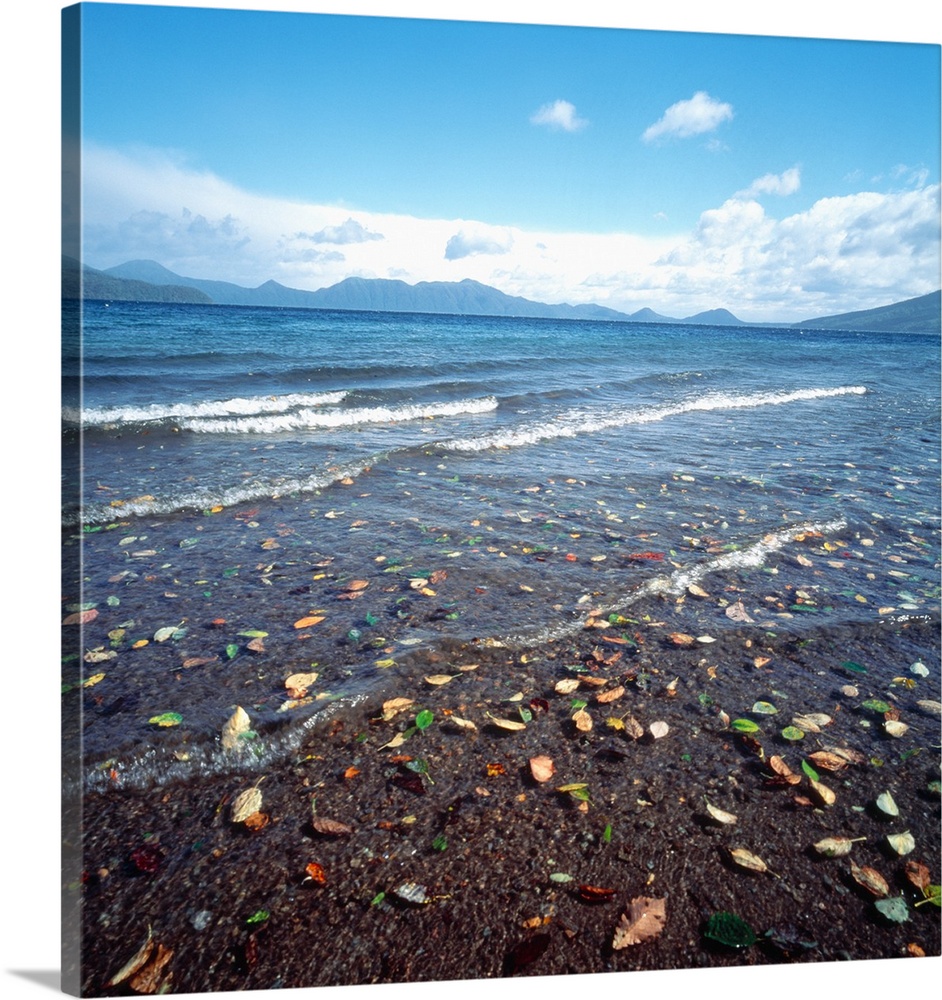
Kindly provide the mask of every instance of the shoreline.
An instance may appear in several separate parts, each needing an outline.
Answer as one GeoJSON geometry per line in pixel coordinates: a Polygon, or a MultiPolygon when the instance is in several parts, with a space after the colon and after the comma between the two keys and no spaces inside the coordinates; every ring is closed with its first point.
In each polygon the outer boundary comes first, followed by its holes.
{"type": "Polygon", "coordinates": [[[901,957],[912,943],[931,956],[940,955],[938,910],[931,902],[915,908],[916,888],[905,880],[905,860],[922,859],[937,885],[939,816],[938,719],[915,704],[939,698],[939,616],[795,634],[743,624],[706,646],[678,647],[657,617],[667,602],[651,600],[638,646],[629,653],[611,629],[597,628],[526,651],[469,644],[397,681],[413,704],[386,721],[375,703],[312,727],[296,760],[265,773],[216,775],[155,790],[87,795],[86,864],[81,886],[86,996],[122,995],[128,985],[104,986],[153,930],[154,940],[172,953],[155,981],[172,971],[172,990],[189,992],[523,977],[581,973],[757,966],[901,957]],[[620,914],[639,895],[667,899],[664,932],[641,944],[612,951],[612,936],[620,914]],[[849,875],[849,859],[878,870],[908,903],[908,919],[899,925],[880,916],[871,897],[849,875]],[[801,765],[813,751],[832,744],[862,751],[865,761],[818,777],[836,796],[830,807],[818,800],[801,765]],[[752,926],[756,942],[737,950],[704,937],[705,920],[727,910],[752,926]],[[232,799],[256,785],[263,799],[256,831],[231,821],[232,799]],[[870,698],[888,698],[910,728],[898,739],[881,733],[882,719],[861,706],[870,698]],[[795,714],[829,713],[823,731],[790,744],[779,733],[795,714]],[[862,837],[848,858],[821,858],[812,847],[825,836],[862,837]],[[893,854],[884,838],[901,824],[913,834],[917,847],[907,858],[893,854]],[[776,787],[767,763],[780,754],[801,777],[794,787],[776,787]],[[735,845],[765,861],[768,873],[742,869],[728,853],[735,845]],[[895,822],[874,810],[875,799],[890,790],[901,814],[895,822]],[[529,760],[549,756],[556,770],[547,782],[535,781],[529,760]],[[638,740],[608,723],[610,718],[636,718],[645,732],[638,740]],[[751,737],[726,724],[719,712],[759,725],[751,737]],[[572,699],[585,701],[593,728],[579,730],[572,699]],[[705,803],[737,816],[734,824],[717,823],[705,803]],[[758,701],[778,702],[775,717],[750,712],[758,701]],[[521,720],[529,714],[525,729],[502,729],[492,719],[521,720]],[[316,829],[314,820],[333,820],[349,830],[316,829]],[[576,692],[558,693],[556,683],[580,679],[576,692]],[[668,734],[655,740],[648,727],[666,721],[668,734]],[[907,673],[917,660],[927,665],[928,677],[907,673]],[[396,891],[409,882],[418,886],[411,901],[396,891]],[[625,693],[600,703],[597,694],[621,688],[625,693]],[[913,689],[890,681],[904,674],[915,682],[913,689]],[[415,726],[422,711],[433,716],[425,726],[415,726]],[[454,716],[474,722],[474,730],[454,723],[454,716]],[[859,689],[854,698],[840,692],[850,683],[859,689]]]}

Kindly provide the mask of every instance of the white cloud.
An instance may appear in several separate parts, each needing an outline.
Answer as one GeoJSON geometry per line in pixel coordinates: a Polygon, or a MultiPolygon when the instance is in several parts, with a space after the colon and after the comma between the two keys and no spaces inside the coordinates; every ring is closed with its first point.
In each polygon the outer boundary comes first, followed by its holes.
{"type": "Polygon", "coordinates": [[[351,217],[338,226],[328,226],[318,232],[311,234],[298,233],[298,238],[303,238],[315,243],[344,244],[358,243],[373,240],[381,240],[385,238],[382,234],[369,231],[358,221],[351,217]]]}
{"type": "Polygon", "coordinates": [[[698,91],[688,100],[679,101],[668,108],[658,122],[648,127],[642,135],[642,140],[648,144],[671,138],[685,138],[713,131],[723,122],[733,118],[733,109],[731,105],[714,99],[704,91],[698,91]]]}
{"type": "Polygon", "coordinates": [[[469,232],[462,229],[448,240],[445,250],[444,255],[447,260],[457,260],[479,254],[491,255],[508,253],[513,245],[513,237],[508,231],[500,232],[481,229],[469,232]]]}
{"type": "Polygon", "coordinates": [[[753,198],[763,194],[771,194],[779,196],[786,196],[794,193],[800,189],[800,170],[797,166],[788,169],[781,174],[766,174],[753,181],[749,187],[738,193],[735,197],[746,198],[753,198]]]}
{"type": "Polygon", "coordinates": [[[573,104],[564,100],[556,100],[556,101],[542,106],[530,118],[531,123],[537,125],[546,125],[553,129],[574,132],[583,128],[588,124],[587,120],[579,117],[573,104]]]}
{"type": "MultiPolygon", "coordinates": [[[[351,275],[403,278],[406,282],[475,279],[511,294],[546,302],[597,303],[630,313],[647,306],[664,315],[681,317],[723,305],[745,321],[785,322],[872,307],[930,292],[939,286],[939,185],[882,193],[871,191],[820,200],[804,211],[780,218],[744,192],[702,212],[693,231],[644,237],[629,233],[565,233],[494,226],[472,219],[426,219],[264,197],[242,190],[208,173],[189,170],[175,159],[147,154],[131,155],[91,148],[84,157],[85,258],[92,267],[109,267],[137,257],[151,258],[182,275],[231,281],[252,288],[271,278],[293,288],[312,289],[329,286],[351,275]],[[382,234],[384,238],[312,246],[310,234],[339,236],[346,232],[382,234]]],[[[752,183],[756,193],[786,191],[798,178],[788,172],[752,183]]]]}

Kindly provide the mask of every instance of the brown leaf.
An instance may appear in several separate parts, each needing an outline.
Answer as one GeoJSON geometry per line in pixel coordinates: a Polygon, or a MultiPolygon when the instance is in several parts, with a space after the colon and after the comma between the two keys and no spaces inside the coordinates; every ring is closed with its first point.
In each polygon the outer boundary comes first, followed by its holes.
{"type": "Polygon", "coordinates": [[[390,720],[413,704],[414,700],[410,698],[400,697],[390,699],[383,703],[382,710],[382,718],[385,722],[390,720]]]}
{"type": "Polygon", "coordinates": [[[430,574],[429,580],[433,585],[437,585],[443,582],[447,577],[447,571],[443,570],[435,570],[430,574]]]}
{"type": "Polygon", "coordinates": [[[875,897],[883,898],[889,895],[890,891],[889,885],[883,877],[876,869],[866,866],[859,866],[851,860],[850,865],[851,875],[857,883],[875,897]]]}
{"type": "Polygon", "coordinates": [[[669,634],[666,638],[674,645],[684,647],[693,645],[696,641],[694,637],[687,634],[674,632],[669,634]]]}
{"type": "Polygon", "coordinates": [[[912,860],[905,863],[905,874],[908,881],[917,888],[924,891],[931,884],[931,874],[929,869],[925,864],[912,860]]]}
{"type": "Polygon", "coordinates": [[[537,756],[529,759],[531,773],[535,781],[540,782],[544,782],[550,780],[555,773],[555,766],[551,758],[547,756],[537,756]]]}
{"type": "Polygon", "coordinates": [[[590,714],[584,709],[580,709],[572,715],[572,720],[576,727],[581,732],[587,732],[591,731],[593,723],[590,714]]]}
{"type": "Polygon", "coordinates": [[[309,688],[315,682],[319,676],[317,672],[309,672],[307,673],[296,673],[289,676],[284,683],[288,697],[292,699],[298,699],[302,698],[306,695],[309,688]]]}
{"type": "Polygon", "coordinates": [[[746,611],[742,601],[738,601],[728,606],[725,612],[726,616],[732,620],[745,623],[751,623],[753,620],[746,611]]]}
{"type": "Polygon", "coordinates": [[[602,902],[611,899],[615,893],[615,889],[583,884],[578,886],[579,895],[582,899],[588,902],[602,902]]]}
{"type": "Polygon", "coordinates": [[[625,692],[624,686],[619,686],[601,692],[595,697],[598,703],[606,704],[616,700],[623,696],[625,692]]]}
{"type": "Polygon", "coordinates": [[[642,738],[645,732],[643,726],[632,716],[630,716],[624,720],[625,731],[631,738],[636,740],[642,738]]]}
{"type": "Polygon", "coordinates": [[[95,608],[84,611],[71,614],[63,620],[62,625],[84,624],[94,620],[98,616],[98,612],[95,608]]]}
{"type": "Polygon", "coordinates": [[[369,586],[369,581],[359,580],[353,580],[346,584],[343,589],[348,592],[355,592],[360,591],[369,586]]]}
{"type": "Polygon", "coordinates": [[[138,950],[125,964],[105,985],[109,988],[119,984],[142,968],[150,956],[154,946],[152,927],[148,926],[147,936],[145,942],[138,950]]]}
{"type": "Polygon", "coordinates": [[[265,652],[265,646],[262,637],[257,637],[250,640],[246,645],[247,649],[253,652],[265,652]]]}
{"type": "Polygon", "coordinates": [[[214,656],[209,657],[191,657],[184,660],[182,664],[182,668],[191,668],[206,665],[218,661],[218,657],[214,656]]]}
{"type": "Polygon", "coordinates": [[[729,849],[729,854],[732,860],[738,865],[746,869],[760,873],[767,873],[772,874],[765,862],[754,854],[743,849],[729,849]]]}
{"type": "Polygon", "coordinates": [[[845,757],[829,751],[823,750],[813,752],[808,755],[808,758],[815,767],[823,770],[832,771],[838,771],[847,767],[849,762],[845,757]]]}
{"type": "Polygon", "coordinates": [[[231,812],[231,822],[240,823],[261,810],[262,802],[262,793],[258,787],[253,787],[240,793],[232,803],[231,812]]]}
{"type": "Polygon", "coordinates": [[[269,815],[261,812],[255,812],[244,819],[243,823],[246,828],[253,831],[258,831],[267,826],[270,818],[269,815]]]}
{"type": "Polygon", "coordinates": [[[666,922],[666,900],[647,897],[637,897],[630,902],[627,909],[621,916],[615,930],[612,943],[613,950],[619,950],[631,945],[636,945],[661,935],[666,922]]]}
{"type": "Polygon", "coordinates": [[[353,828],[348,825],[341,822],[324,817],[314,816],[311,821],[311,826],[317,832],[329,836],[343,836],[353,834],[353,828]]]}
{"type": "Polygon", "coordinates": [[[135,992],[145,994],[155,994],[170,980],[170,973],[164,974],[164,969],[172,957],[173,950],[158,943],[156,955],[135,975],[129,980],[129,985],[135,992]]]}
{"type": "Polygon", "coordinates": [[[825,806],[832,806],[836,801],[836,794],[832,789],[820,782],[813,779],[809,779],[810,786],[821,804],[825,806]]]}

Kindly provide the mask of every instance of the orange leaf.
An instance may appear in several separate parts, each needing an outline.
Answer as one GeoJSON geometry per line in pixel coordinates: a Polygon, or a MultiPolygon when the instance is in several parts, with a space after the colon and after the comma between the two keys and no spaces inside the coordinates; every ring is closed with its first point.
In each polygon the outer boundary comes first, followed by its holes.
{"type": "Polygon", "coordinates": [[[361,580],[353,580],[346,584],[343,589],[349,592],[353,592],[362,590],[369,586],[369,581],[361,580]]]}
{"type": "Polygon", "coordinates": [[[308,616],[300,619],[293,624],[296,629],[300,629],[315,625],[323,621],[325,616],[308,616]]]}
{"type": "Polygon", "coordinates": [[[359,769],[355,767],[351,766],[345,770],[343,775],[345,779],[351,779],[355,777],[361,773],[359,769]]]}
{"type": "Polygon", "coordinates": [[[326,873],[323,867],[319,864],[315,862],[311,862],[306,866],[305,870],[309,878],[314,881],[321,884],[326,883],[326,873]]]}
{"type": "Polygon", "coordinates": [[[538,782],[544,782],[550,780],[555,773],[555,766],[551,758],[547,756],[537,756],[529,759],[531,773],[534,779],[538,782]]]}
{"type": "Polygon", "coordinates": [[[489,777],[497,776],[505,773],[505,766],[498,762],[496,763],[488,763],[487,765],[486,772],[489,777]]]}
{"type": "Polygon", "coordinates": [[[353,833],[353,828],[341,822],[327,818],[315,816],[311,822],[313,829],[319,833],[330,836],[339,836],[348,835],[353,833]]]}
{"type": "Polygon", "coordinates": [[[253,831],[257,831],[263,829],[269,823],[269,816],[261,812],[256,812],[246,817],[243,822],[245,827],[253,831]]]}
{"type": "Polygon", "coordinates": [[[583,884],[578,886],[579,895],[586,901],[591,902],[597,902],[606,901],[614,896],[615,890],[611,888],[606,888],[583,884]]]}

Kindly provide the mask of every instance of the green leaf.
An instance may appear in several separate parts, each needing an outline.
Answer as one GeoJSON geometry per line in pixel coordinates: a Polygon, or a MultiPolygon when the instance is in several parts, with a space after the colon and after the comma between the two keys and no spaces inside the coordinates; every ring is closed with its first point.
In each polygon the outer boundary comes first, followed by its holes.
{"type": "Polygon", "coordinates": [[[381,891],[375,895],[369,904],[372,906],[376,906],[384,900],[386,895],[385,891],[381,891]]]}
{"type": "Polygon", "coordinates": [[[263,923],[270,918],[270,912],[266,910],[260,909],[255,912],[254,914],[247,918],[246,923],[252,925],[263,923]]]}
{"type": "Polygon", "coordinates": [[[518,709],[521,720],[525,723],[529,723],[533,718],[532,713],[528,708],[521,706],[518,709]]]}
{"type": "Polygon", "coordinates": [[[235,657],[239,651],[239,646],[233,643],[229,643],[226,647],[225,651],[228,658],[231,659],[235,657]]]}
{"type": "Polygon", "coordinates": [[[917,907],[928,902],[938,907],[942,907],[942,886],[933,884],[923,887],[923,893],[925,898],[913,904],[917,907]]]}
{"type": "Polygon", "coordinates": [[[433,840],[432,845],[433,849],[444,852],[447,848],[448,844],[447,839],[444,834],[440,834],[433,840]]]}
{"type": "Polygon", "coordinates": [[[429,710],[423,710],[416,716],[415,725],[418,730],[423,731],[432,723],[434,717],[432,712],[429,710]]]}
{"type": "Polygon", "coordinates": [[[905,899],[901,896],[897,896],[878,900],[874,903],[876,909],[887,919],[895,923],[902,923],[908,921],[909,917],[909,911],[905,899]]]}
{"type": "Polygon", "coordinates": [[[784,739],[791,741],[798,741],[804,738],[805,734],[804,731],[797,727],[793,726],[787,726],[782,730],[781,734],[784,739]]]}
{"type": "Polygon", "coordinates": [[[753,733],[759,730],[759,725],[752,720],[742,718],[733,720],[730,724],[730,727],[736,731],[742,733],[753,733]]]}
{"type": "Polygon", "coordinates": [[[705,937],[731,948],[745,948],[754,944],[757,939],[756,935],[751,926],[738,916],[726,911],[722,911],[713,914],[708,920],[703,933],[705,937]]]}
{"type": "Polygon", "coordinates": [[[550,879],[555,882],[563,883],[572,881],[572,876],[566,873],[558,872],[550,873],[550,879]]]}
{"type": "Polygon", "coordinates": [[[818,781],[820,780],[820,775],[807,760],[802,760],[802,770],[811,780],[818,781]]]}
{"type": "Polygon", "coordinates": [[[612,836],[612,828],[611,824],[607,824],[605,828],[602,837],[604,843],[610,843],[612,836]]]}
{"type": "Polygon", "coordinates": [[[763,701],[756,701],[752,707],[751,711],[754,713],[764,715],[770,715],[777,714],[777,708],[769,702],[763,701]]]}
{"type": "Polygon", "coordinates": [[[365,616],[365,621],[368,626],[374,626],[378,623],[379,619],[373,614],[368,612],[365,616]]]}
{"type": "Polygon", "coordinates": [[[879,714],[884,714],[890,711],[890,706],[887,702],[877,699],[868,699],[861,703],[862,707],[879,714]]]}
{"type": "Polygon", "coordinates": [[[250,629],[238,633],[239,636],[250,638],[263,638],[268,636],[268,632],[255,629],[250,629]]]}
{"type": "Polygon", "coordinates": [[[426,760],[419,758],[418,757],[405,763],[406,768],[416,773],[428,775],[429,769],[428,764],[426,760]]]}
{"type": "Polygon", "coordinates": [[[853,661],[844,661],[840,664],[843,668],[859,673],[867,673],[867,669],[863,666],[853,661]]]}
{"type": "Polygon", "coordinates": [[[571,703],[571,710],[574,711],[580,710],[588,706],[588,701],[578,699],[574,699],[571,703]]]}
{"type": "Polygon", "coordinates": [[[179,713],[173,712],[167,712],[153,716],[148,720],[150,724],[155,724],[162,727],[169,727],[177,725],[182,722],[182,717],[179,713]]]}

